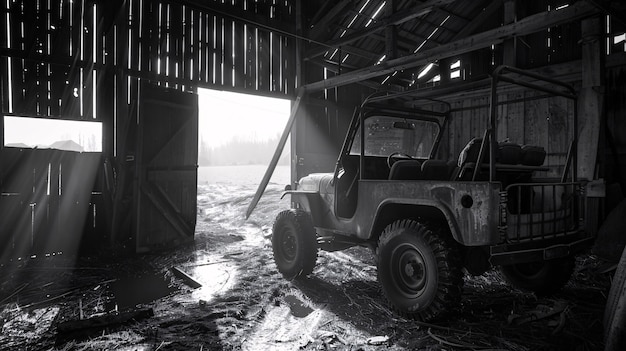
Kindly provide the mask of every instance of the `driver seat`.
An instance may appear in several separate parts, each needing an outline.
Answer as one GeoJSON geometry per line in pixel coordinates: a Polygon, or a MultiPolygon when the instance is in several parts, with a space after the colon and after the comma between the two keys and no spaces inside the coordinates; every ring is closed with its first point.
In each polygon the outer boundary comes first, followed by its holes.
{"type": "Polygon", "coordinates": [[[391,167],[389,175],[388,180],[416,180],[420,179],[422,171],[421,168],[421,162],[417,160],[397,160],[391,167]]]}

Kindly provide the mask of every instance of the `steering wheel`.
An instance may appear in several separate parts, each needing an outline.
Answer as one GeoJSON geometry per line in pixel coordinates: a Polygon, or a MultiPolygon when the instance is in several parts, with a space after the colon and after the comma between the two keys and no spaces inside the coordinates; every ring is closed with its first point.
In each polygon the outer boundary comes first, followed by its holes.
{"type": "Polygon", "coordinates": [[[410,155],[402,152],[392,152],[387,158],[387,164],[390,169],[391,169],[392,165],[398,160],[403,159],[413,159],[410,155]]]}

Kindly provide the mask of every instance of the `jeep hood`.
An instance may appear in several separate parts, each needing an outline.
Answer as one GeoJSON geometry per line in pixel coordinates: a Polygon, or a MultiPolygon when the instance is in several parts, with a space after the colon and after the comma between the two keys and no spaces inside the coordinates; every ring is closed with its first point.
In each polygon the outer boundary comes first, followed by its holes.
{"type": "Polygon", "coordinates": [[[314,173],[301,178],[298,184],[297,191],[310,192],[329,193],[333,193],[333,188],[331,184],[333,177],[333,173],[314,173]]]}

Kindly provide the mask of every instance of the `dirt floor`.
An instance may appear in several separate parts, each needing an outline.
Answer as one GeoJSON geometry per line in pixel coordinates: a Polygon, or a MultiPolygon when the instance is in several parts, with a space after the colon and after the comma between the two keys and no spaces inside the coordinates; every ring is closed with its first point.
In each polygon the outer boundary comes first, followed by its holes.
{"type": "Polygon", "coordinates": [[[255,187],[233,189],[229,184],[199,185],[197,234],[194,245],[171,251],[131,257],[96,257],[76,259],[64,255],[18,263],[0,268],[0,316],[3,320],[0,349],[5,350],[602,350],[602,315],[612,272],[603,272],[602,263],[590,255],[580,255],[574,277],[558,295],[541,299],[507,286],[496,270],[477,277],[466,276],[462,305],[444,321],[428,324],[402,319],[390,312],[376,280],[376,270],[371,253],[362,247],[334,253],[320,252],[316,269],[310,278],[292,282],[284,280],[274,266],[269,237],[274,216],[290,206],[288,200],[279,200],[281,186],[272,183],[252,217],[247,222],[242,218],[255,187]],[[194,289],[172,270],[176,267],[203,285],[194,289]]]}

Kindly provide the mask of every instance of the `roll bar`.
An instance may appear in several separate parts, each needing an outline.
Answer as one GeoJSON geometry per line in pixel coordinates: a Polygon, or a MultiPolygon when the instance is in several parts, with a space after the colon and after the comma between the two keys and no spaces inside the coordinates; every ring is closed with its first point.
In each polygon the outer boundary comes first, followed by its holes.
{"type": "MultiPolygon", "coordinates": [[[[490,171],[489,180],[494,182],[495,176],[495,167],[496,147],[497,143],[496,136],[497,127],[496,123],[497,117],[497,87],[500,82],[505,82],[548,93],[557,96],[565,97],[574,101],[574,119],[573,123],[574,133],[561,179],[565,182],[570,166],[572,162],[572,179],[575,183],[577,179],[577,148],[578,118],[577,101],[578,97],[576,91],[571,85],[536,73],[505,65],[502,65],[495,68],[491,76],[490,119],[490,125],[485,133],[479,154],[479,162],[480,162],[488,134],[491,149],[490,156],[490,171]],[[503,75],[507,73],[513,73],[521,76],[550,84],[559,88],[538,84],[533,82],[516,79],[503,75]]],[[[479,167],[475,167],[473,177],[476,178],[479,167]]]]}

